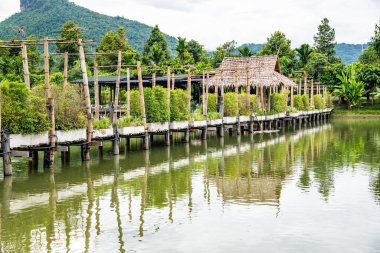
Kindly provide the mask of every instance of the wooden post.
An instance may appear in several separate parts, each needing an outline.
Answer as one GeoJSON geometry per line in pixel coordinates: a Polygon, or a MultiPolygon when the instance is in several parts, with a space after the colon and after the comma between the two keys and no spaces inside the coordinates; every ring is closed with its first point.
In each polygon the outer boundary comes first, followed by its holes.
{"type": "Polygon", "coordinates": [[[291,101],[291,107],[293,110],[294,104],[293,98],[294,94],[294,88],[295,87],[291,86],[291,99],[290,97],[291,101]]]}
{"type": "Polygon", "coordinates": [[[64,78],[64,85],[67,85],[68,83],[68,52],[65,52],[64,57],[64,74],[63,72],[64,78]]]}
{"type": "Polygon", "coordinates": [[[49,105],[48,101],[51,96],[50,91],[50,77],[49,58],[49,50],[48,37],[45,37],[44,40],[44,67],[45,85],[45,95],[46,111],[48,114],[49,110],[49,105]]]}
{"type": "Polygon", "coordinates": [[[256,93],[258,108],[259,110],[263,109],[261,107],[261,99],[260,92],[260,88],[257,84],[256,86],[256,93]]]}
{"type": "Polygon", "coordinates": [[[85,55],[83,46],[82,41],[82,39],[79,39],[78,43],[79,47],[79,52],[81,67],[83,79],[83,83],[84,97],[86,107],[87,123],[87,143],[84,147],[84,149],[83,160],[88,161],[90,160],[90,145],[89,145],[92,141],[92,135],[93,129],[92,118],[91,105],[89,87],[87,71],[85,59],[85,55]]]}
{"type": "Polygon", "coordinates": [[[130,70],[131,69],[127,68],[127,116],[130,116],[131,114],[131,103],[130,99],[131,101],[130,94],[130,70]]]}
{"type": "Polygon", "coordinates": [[[271,109],[271,87],[269,86],[268,96],[267,99],[268,111],[272,110],[271,109]]]}
{"type": "Polygon", "coordinates": [[[250,72],[248,68],[247,67],[246,74],[246,101],[247,105],[246,105],[249,112],[251,112],[250,99],[251,90],[250,81],[250,72]]]}
{"type": "Polygon", "coordinates": [[[209,87],[209,80],[210,76],[208,71],[206,76],[205,91],[205,115],[207,119],[208,111],[208,103],[209,87]]]}
{"type": "MultiPolygon", "coordinates": [[[[137,64],[138,80],[139,92],[140,100],[141,116],[143,120],[145,125],[146,125],[147,122],[146,121],[145,103],[144,96],[143,84],[142,75],[141,64],[138,60],[137,64]]],[[[170,91],[170,85],[169,87],[169,93],[170,91]]]]}
{"type": "Polygon", "coordinates": [[[287,86],[286,85],[284,92],[285,92],[284,96],[285,94],[286,103],[287,108],[289,104],[289,91],[287,86]]]}
{"type": "Polygon", "coordinates": [[[26,85],[29,89],[31,88],[30,83],[29,71],[28,60],[27,50],[26,43],[24,42],[21,44],[22,54],[23,69],[24,75],[24,81],[26,85]]]}
{"type": "MultiPolygon", "coordinates": [[[[219,98],[219,96],[218,92],[219,94],[217,82],[215,81],[214,84],[214,89],[216,100],[216,104],[218,104],[219,100],[218,102],[219,98]]],[[[214,76],[215,80],[216,80],[216,76],[215,78],[214,76]]]]}
{"type": "Polygon", "coordinates": [[[98,70],[98,66],[97,62],[95,62],[94,67],[94,83],[95,101],[95,119],[99,120],[100,117],[99,112],[99,105],[100,107],[99,101],[100,103],[99,94],[99,87],[98,70]]]}
{"type": "Polygon", "coordinates": [[[119,97],[120,91],[121,73],[122,56],[122,52],[120,50],[118,53],[117,72],[117,77],[115,87],[114,105],[113,120],[112,124],[116,125],[117,121],[117,117],[119,109],[119,97]]]}
{"type": "Polygon", "coordinates": [[[238,107],[237,122],[236,131],[237,135],[239,135],[241,134],[240,119],[239,100],[239,81],[237,71],[235,74],[235,91],[236,99],[238,107]]]}
{"type": "Polygon", "coordinates": [[[170,77],[171,79],[170,67],[168,67],[167,70],[167,102],[169,110],[170,112],[170,95],[171,97],[170,92],[171,87],[170,84],[171,82],[170,77]]]}
{"type": "Polygon", "coordinates": [[[3,152],[3,170],[4,176],[11,176],[12,174],[12,173],[11,154],[9,138],[9,135],[4,128],[2,128],[1,135],[1,148],[3,152]]]}
{"type": "Polygon", "coordinates": [[[55,122],[54,103],[54,99],[49,97],[48,102],[48,115],[50,120],[50,124],[51,124],[48,136],[49,140],[49,148],[46,152],[45,150],[44,159],[44,167],[47,168],[51,168],[54,164],[54,150],[56,146],[56,141],[55,122]]]}
{"type": "Polygon", "coordinates": [[[175,75],[173,72],[172,77],[172,90],[176,89],[175,88],[175,75]]]}
{"type": "Polygon", "coordinates": [[[308,95],[307,84],[307,74],[305,70],[304,75],[304,95],[308,95]]]}
{"type": "Polygon", "coordinates": [[[154,88],[156,85],[156,73],[153,73],[152,76],[152,87],[154,88]]]}
{"type": "Polygon", "coordinates": [[[189,70],[187,80],[187,84],[188,100],[188,108],[190,114],[191,111],[191,74],[189,70]]]}
{"type": "Polygon", "coordinates": [[[303,94],[301,93],[301,89],[302,85],[301,87],[302,83],[302,78],[300,78],[299,81],[298,89],[297,90],[297,94],[303,94]]]}
{"type": "Polygon", "coordinates": [[[261,87],[259,88],[261,88],[260,92],[262,107],[261,106],[262,110],[265,110],[265,106],[264,95],[264,89],[262,84],[261,87]]]}
{"type": "Polygon", "coordinates": [[[314,105],[314,96],[313,98],[314,92],[314,81],[312,78],[311,83],[310,98],[310,106],[313,107],[314,105]]]}
{"type": "Polygon", "coordinates": [[[206,116],[206,112],[205,109],[206,111],[205,100],[205,73],[203,70],[202,79],[202,107],[203,115],[206,116]]]}

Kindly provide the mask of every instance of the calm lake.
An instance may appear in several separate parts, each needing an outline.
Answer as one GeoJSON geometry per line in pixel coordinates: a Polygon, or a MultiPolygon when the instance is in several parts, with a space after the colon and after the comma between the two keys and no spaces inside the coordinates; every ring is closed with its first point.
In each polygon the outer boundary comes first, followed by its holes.
{"type": "Polygon", "coordinates": [[[70,162],[62,164],[58,155],[54,171],[43,171],[41,159],[38,169],[30,169],[29,159],[14,159],[15,174],[12,178],[0,179],[1,229],[1,252],[341,252],[380,252],[380,121],[337,121],[269,134],[244,135],[240,137],[230,136],[220,139],[211,135],[207,142],[201,142],[199,136],[191,136],[190,144],[175,143],[171,148],[163,147],[163,141],[154,145],[150,151],[141,151],[138,143],[133,141],[134,149],[117,157],[111,156],[111,146],[104,147],[104,156],[99,156],[96,147],[92,151],[91,163],[81,163],[79,150],[72,150],[70,162]]]}

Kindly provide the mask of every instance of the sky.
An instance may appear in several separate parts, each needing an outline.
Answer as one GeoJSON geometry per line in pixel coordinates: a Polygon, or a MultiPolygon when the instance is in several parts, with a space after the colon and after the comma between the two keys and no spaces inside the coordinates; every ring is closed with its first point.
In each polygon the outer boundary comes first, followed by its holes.
{"type": "MultiPolygon", "coordinates": [[[[264,43],[273,31],[283,31],[292,41],[292,47],[296,47],[303,43],[313,43],[313,37],[317,32],[317,28],[323,18],[327,17],[330,21],[331,26],[335,28],[337,42],[361,44],[368,42],[374,33],[375,24],[380,21],[380,0],[243,0],[115,0],[70,0],[77,4],[101,13],[113,16],[120,16],[147,24],[152,26],[157,24],[163,32],[176,37],[180,36],[189,39],[194,39],[205,45],[207,49],[214,49],[225,41],[235,40],[238,45],[245,43],[264,43]]],[[[19,11],[19,0],[0,0],[0,21],[19,11]]]]}

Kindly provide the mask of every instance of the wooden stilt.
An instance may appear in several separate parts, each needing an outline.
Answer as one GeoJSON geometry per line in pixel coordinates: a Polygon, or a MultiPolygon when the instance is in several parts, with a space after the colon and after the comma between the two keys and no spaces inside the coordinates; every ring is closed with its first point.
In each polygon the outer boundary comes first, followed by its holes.
{"type": "Polygon", "coordinates": [[[130,89],[131,89],[130,84],[131,84],[130,79],[130,70],[131,69],[127,68],[127,116],[131,116],[131,104],[130,89]]]}
{"type": "Polygon", "coordinates": [[[314,96],[313,98],[314,94],[314,81],[312,78],[311,82],[310,95],[310,106],[313,107],[314,107],[314,96]]]}
{"type": "Polygon", "coordinates": [[[1,146],[3,153],[3,172],[4,176],[11,176],[12,174],[11,154],[10,145],[10,140],[9,135],[4,128],[2,128],[1,137],[1,146]]]}
{"type": "Polygon", "coordinates": [[[95,62],[94,67],[94,84],[95,102],[95,119],[99,120],[100,117],[99,112],[99,87],[98,70],[98,66],[97,62],[95,62]]]}
{"type": "Polygon", "coordinates": [[[44,167],[47,168],[51,168],[54,164],[54,153],[56,145],[56,141],[55,124],[54,102],[54,101],[51,97],[48,100],[49,107],[48,108],[48,114],[50,121],[51,127],[49,131],[49,149],[45,151],[44,163],[44,167]]]}
{"type": "Polygon", "coordinates": [[[208,101],[209,87],[209,83],[210,75],[208,71],[206,75],[205,91],[205,115],[207,119],[208,116],[208,101]]]}
{"type": "Polygon", "coordinates": [[[113,150],[113,154],[115,155],[119,155],[120,153],[120,138],[118,130],[118,126],[117,121],[118,121],[119,103],[120,88],[121,76],[122,53],[123,52],[119,51],[118,50],[117,74],[117,77],[115,87],[114,107],[113,114],[113,118],[112,122],[114,133],[114,139],[112,142],[113,150]]]}
{"type": "Polygon", "coordinates": [[[172,77],[172,90],[176,89],[175,88],[175,75],[173,72],[172,77]]]}
{"type": "Polygon", "coordinates": [[[79,48],[79,52],[81,67],[83,79],[83,84],[84,98],[86,107],[87,123],[87,142],[84,148],[83,160],[85,161],[89,161],[90,159],[90,145],[89,145],[92,141],[92,135],[93,129],[92,118],[91,105],[89,87],[87,71],[85,59],[85,54],[81,38],[78,42],[79,48]]]}
{"type": "Polygon", "coordinates": [[[184,138],[183,139],[184,143],[189,143],[190,133],[189,129],[186,129],[184,132],[184,138]]]}
{"type": "Polygon", "coordinates": [[[291,86],[290,97],[290,101],[291,99],[290,103],[290,107],[293,108],[294,107],[294,103],[293,99],[294,95],[294,88],[295,87],[291,86]]]}
{"type": "MultiPolygon", "coordinates": [[[[144,97],[143,82],[142,77],[141,62],[137,62],[138,81],[139,91],[141,115],[142,120],[143,118],[144,124],[145,126],[147,122],[146,120],[145,103],[144,97]]],[[[170,90],[169,91],[170,93],[170,90]]]]}
{"type": "Polygon", "coordinates": [[[64,55],[64,69],[63,73],[64,81],[64,85],[67,85],[68,83],[68,52],[65,52],[64,55]]]}
{"type": "Polygon", "coordinates": [[[29,70],[28,59],[26,43],[24,41],[21,45],[22,55],[23,68],[24,76],[24,81],[26,85],[30,90],[31,87],[30,83],[29,70]]]}
{"type": "Polygon", "coordinates": [[[156,85],[156,73],[153,73],[152,76],[152,87],[154,88],[156,85]]]}
{"type": "Polygon", "coordinates": [[[205,77],[205,73],[203,70],[202,79],[202,111],[204,116],[206,116],[207,112],[206,113],[206,109],[205,100],[206,102],[205,93],[205,82],[206,84],[205,77]]]}
{"type": "Polygon", "coordinates": [[[201,136],[202,140],[207,140],[207,127],[206,127],[202,129],[201,132],[201,136]]]}
{"type": "Polygon", "coordinates": [[[307,74],[305,70],[304,75],[304,95],[308,95],[307,84],[307,74]]]}
{"type": "Polygon", "coordinates": [[[166,146],[170,146],[170,131],[166,131],[168,132],[165,132],[165,142],[166,146]]]}
{"type": "Polygon", "coordinates": [[[188,98],[187,96],[188,102],[187,100],[188,104],[188,109],[190,114],[191,110],[191,98],[192,100],[191,91],[191,74],[189,70],[187,78],[187,92],[188,98]]]}
{"type": "Polygon", "coordinates": [[[167,102],[169,110],[170,112],[170,97],[171,97],[170,93],[171,85],[170,86],[171,82],[170,80],[171,74],[171,70],[169,66],[167,69],[167,102]]]}

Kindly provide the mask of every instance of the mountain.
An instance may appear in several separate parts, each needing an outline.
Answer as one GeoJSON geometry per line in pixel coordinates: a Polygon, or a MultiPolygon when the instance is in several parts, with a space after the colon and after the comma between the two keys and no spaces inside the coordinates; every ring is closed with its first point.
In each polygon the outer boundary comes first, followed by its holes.
{"type": "MultiPolygon", "coordinates": [[[[356,44],[338,43],[335,49],[336,51],[336,57],[341,57],[344,64],[350,64],[356,62],[358,59],[363,50],[367,48],[369,44],[356,44]]],[[[237,48],[234,53],[238,53],[238,49],[242,48],[242,47],[247,46],[252,51],[256,53],[261,51],[263,44],[246,43],[238,47],[237,48]]]]}
{"type": "MultiPolygon", "coordinates": [[[[124,26],[127,31],[127,36],[131,45],[141,52],[144,44],[151,32],[152,27],[146,25],[139,22],[120,17],[113,17],[101,14],[79,6],[67,0],[20,0],[20,6],[21,12],[15,14],[0,23],[0,39],[10,39],[15,36],[22,37],[18,33],[18,28],[22,27],[27,35],[35,34],[39,39],[45,36],[54,37],[58,37],[62,26],[66,21],[71,20],[78,24],[82,31],[86,39],[91,39],[98,43],[107,31],[112,30],[116,31],[120,26],[124,26]]],[[[177,43],[176,38],[166,35],[170,50],[174,50],[177,43]]]]}

